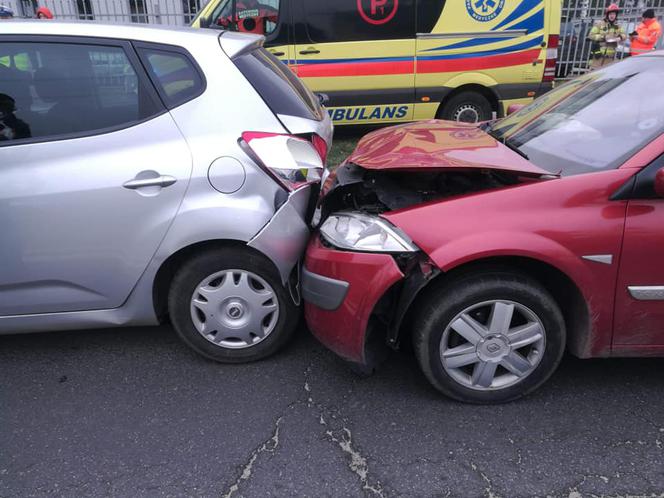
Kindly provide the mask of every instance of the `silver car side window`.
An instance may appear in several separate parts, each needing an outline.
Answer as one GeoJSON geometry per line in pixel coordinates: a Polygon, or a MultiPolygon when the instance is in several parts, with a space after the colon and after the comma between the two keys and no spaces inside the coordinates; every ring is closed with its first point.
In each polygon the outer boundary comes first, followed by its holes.
{"type": "Polygon", "coordinates": [[[36,140],[98,132],[106,129],[127,126],[141,121],[157,113],[159,109],[148,97],[136,71],[122,47],[63,43],[15,42],[2,42],[0,46],[0,146],[5,146],[19,140],[36,140]]]}

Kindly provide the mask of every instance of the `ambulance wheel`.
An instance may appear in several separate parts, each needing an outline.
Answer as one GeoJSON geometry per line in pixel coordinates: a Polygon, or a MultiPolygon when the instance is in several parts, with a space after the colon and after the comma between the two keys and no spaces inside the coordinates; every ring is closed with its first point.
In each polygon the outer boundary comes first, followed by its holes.
{"type": "Polygon", "coordinates": [[[446,102],[443,105],[438,112],[437,118],[446,120],[470,123],[474,123],[492,119],[492,107],[489,101],[482,95],[478,93],[470,91],[466,91],[455,95],[446,102]]]}

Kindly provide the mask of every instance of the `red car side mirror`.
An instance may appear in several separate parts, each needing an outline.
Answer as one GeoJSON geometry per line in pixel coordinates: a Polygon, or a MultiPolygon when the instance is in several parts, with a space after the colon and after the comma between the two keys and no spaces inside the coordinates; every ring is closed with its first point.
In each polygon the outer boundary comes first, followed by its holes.
{"type": "Polygon", "coordinates": [[[660,198],[664,198],[664,168],[662,168],[657,171],[654,182],[654,188],[655,192],[660,198]]]}
{"type": "Polygon", "coordinates": [[[522,108],[526,106],[523,104],[512,104],[508,107],[507,112],[507,114],[508,116],[522,109],[522,108]]]}

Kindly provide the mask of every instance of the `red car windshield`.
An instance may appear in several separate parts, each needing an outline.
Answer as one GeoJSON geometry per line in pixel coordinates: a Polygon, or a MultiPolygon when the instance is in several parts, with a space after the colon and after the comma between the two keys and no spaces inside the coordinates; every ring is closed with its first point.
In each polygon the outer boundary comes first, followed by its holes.
{"type": "Polygon", "coordinates": [[[567,176],[616,168],[640,149],[664,131],[664,92],[658,91],[664,78],[664,58],[656,56],[639,56],[625,61],[566,83],[536,100],[530,105],[487,128],[489,133],[527,156],[533,163],[550,172],[567,176]]]}

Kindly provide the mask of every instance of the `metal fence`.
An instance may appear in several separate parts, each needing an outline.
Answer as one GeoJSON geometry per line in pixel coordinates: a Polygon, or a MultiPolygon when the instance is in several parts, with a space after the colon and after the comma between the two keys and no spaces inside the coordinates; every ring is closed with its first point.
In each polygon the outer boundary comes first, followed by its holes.
{"type": "Polygon", "coordinates": [[[74,20],[93,20],[105,22],[130,23],[145,23],[167,25],[187,25],[191,22],[207,0],[37,0],[0,0],[0,4],[8,5],[21,17],[33,17],[37,8],[42,6],[50,9],[57,19],[74,20]]]}
{"type": "MultiPolygon", "coordinates": [[[[610,1],[606,0],[564,0],[563,3],[560,36],[559,56],[556,74],[557,78],[569,78],[588,71],[590,58],[591,43],[588,39],[588,35],[594,23],[604,18],[604,12],[610,1]]],[[[664,17],[664,0],[626,0],[619,3],[622,10],[619,16],[619,22],[624,28],[627,33],[631,33],[641,21],[643,11],[648,8],[654,8],[658,18],[662,21],[664,17]]],[[[621,59],[629,53],[629,39],[619,47],[615,57],[621,59]]],[[[660,38],[660,47],[663,42],[660,38]]]]}

